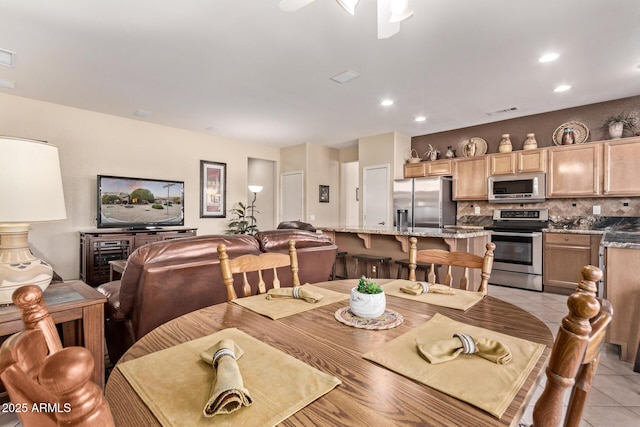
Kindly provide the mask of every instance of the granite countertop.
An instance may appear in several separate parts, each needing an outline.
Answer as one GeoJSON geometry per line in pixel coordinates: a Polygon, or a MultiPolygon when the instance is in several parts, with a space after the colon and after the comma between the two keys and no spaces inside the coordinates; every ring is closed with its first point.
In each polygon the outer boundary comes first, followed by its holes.
{"type": "Polygon", "coordinates": [[[606,230],[588,229],[574,228],[570,228],[546,228],[542,230],[543,232],[556,233],[582,234],[599,234],[603,235],[607,232],[606,230]]]}
{"type": "Polygon", "coordinates": [[[611,231],[605,233],[601,242],[601,246],[608,247],[618,248],[635,249],[640,249],[640,232],[609,232],[611,231]]]}
{"type": "Polygon", "coordinates": [[[370,234],[393,235],[403,235],[419,237],[457,238],[462,239],[485,236],[489,236],[492,232],[478,227],[466,228],[425,228],[419,227],[403,229],[399,230],[395,227],[369,227],[367,228],[355,226],[344,226],[328,227],[318,227],[319,230],[337,232],[360,233],[370,234]]]}

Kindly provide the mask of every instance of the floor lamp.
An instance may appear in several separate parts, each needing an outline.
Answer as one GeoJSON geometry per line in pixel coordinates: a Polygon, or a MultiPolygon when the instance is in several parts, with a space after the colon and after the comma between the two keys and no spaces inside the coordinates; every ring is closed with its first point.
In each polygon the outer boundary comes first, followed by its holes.
{"type": "Polygon", "coordinates": [[[29,249],[28,240],[29,223],[62,220],[66,219],[66,213],[58,153],[57,147],[46,142],[0,136],[0,304],[12,304],[12,294],[19,287],[25,284],[36,284],[44,291],[52,280],[53,270],[50,265],[34,256],[29,249]]]}
{"type": "Polygon", "coordinates": [[[264,186],[254,185],[249,185],[248,187],[249,191],[253,193],[254,196],[250,206],[251,214],[250,230],[251,234],[254,234],[255,219],[254,214],[254,205],[257,198],[257,194],[262,191],[263,187],[264,186]]]}

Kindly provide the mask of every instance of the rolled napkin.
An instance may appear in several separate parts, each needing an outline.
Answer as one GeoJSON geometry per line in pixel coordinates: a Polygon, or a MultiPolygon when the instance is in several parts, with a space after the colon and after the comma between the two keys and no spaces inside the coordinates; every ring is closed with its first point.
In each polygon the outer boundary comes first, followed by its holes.
{"type": "Polygon", "coordinates": [[[323,298],[323,295],[308,290],[301,286],[294,286],[296,287],[283,288],[271,289],[267,292],[266,299],[285,298],[303,299],[307,302],[311,303],[315,303],[319,301],[323,298]]]}
{"type": "Polygon", "coordinates": [[[406,285],[400,288],[400,291],[409,294],[416,296],[425,293],[432,293],[450,295],[454,295],[455,291],[448,286],[439,284],[430,284],[426,282],[415,282],[410,285],[406,285]]]}
{"type": "Polygon", "coordinates": [[[204,417],[212,417],[219,414],[228,414],[240,409],[244,406],[250,406],[253,402],[248,390],[243,387],[243,380],[237,362],[243,353],[242,349],[231,339],[223,339],[200,354],[201,359],[213,366],[215,374],[210,393],[210,397],[205,406],[203,411],[204,417]]]}
{"type": "Polygon", "coordinates": [[[445,340],[441,340],[433,342],[428,342],[417,338],[416,342],[419,353],[431,364],[443,363],[454,359],[463,354],[474,354],[497,364],[507,364],[511,362],[512,356],[509,348],[505,345],[498,341],[487,338],[474,338],[467,334],[454,334],[453,338],[445,340]]]}

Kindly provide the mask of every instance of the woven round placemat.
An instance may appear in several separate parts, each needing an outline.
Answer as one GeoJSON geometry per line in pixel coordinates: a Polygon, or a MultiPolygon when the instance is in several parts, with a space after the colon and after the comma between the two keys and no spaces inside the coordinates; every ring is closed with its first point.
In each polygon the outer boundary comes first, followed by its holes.
{"type": "Polygon", "coordinates": [[[381,330],[390,329],[402,324],[404,319],[403,316],[394,310],[386,309],[382,315],[376,318],[364,318],[354,315],[351,311],[349,307],[344,307],[337,310],[334,315],[336,319],[340,322],[353,327],[374,330],[381,330]]]}

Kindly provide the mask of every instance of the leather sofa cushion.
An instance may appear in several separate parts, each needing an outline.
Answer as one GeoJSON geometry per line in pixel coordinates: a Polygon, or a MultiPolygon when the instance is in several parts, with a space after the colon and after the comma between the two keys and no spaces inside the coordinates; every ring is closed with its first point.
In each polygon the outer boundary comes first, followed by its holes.
{"type": "Polygon", "coordinates": [[[227,244],[229,256],[236,256],[242,254],[260,254],[260,249],[258,243],[252,236],[244,235],[207,235],[166,241],[155,242],[142,246],[133,252],[128,259],[125,270],[122,275],[119,301],[122,312],[129,313],[139,295],[139,286],[144,280],[144,269],[155,266],[174,265],[196,262],[218,262],[217,246],[221,243],[227,244]]]}
{"type": "Polygon", "coordinates": [[[277,229],[299,229],[314,232],[316,231],[316,228],[311,225],[311,224],[299,221],[285,221],[280,223],[277,227],[277,229]]]}
{"type": "Polygon", "coordinates": [[[256,233],[255,238],[259,243],[260,250],[263,252],[272,252],[288,250],[288,241],[293,239],[296,243],[296,250],[305,248],[321,246],[328,246],[333,244],[331,240],[328,236],[304,230],[296,229],[277,229],[275,230],[264,231],[256,233]]]}

